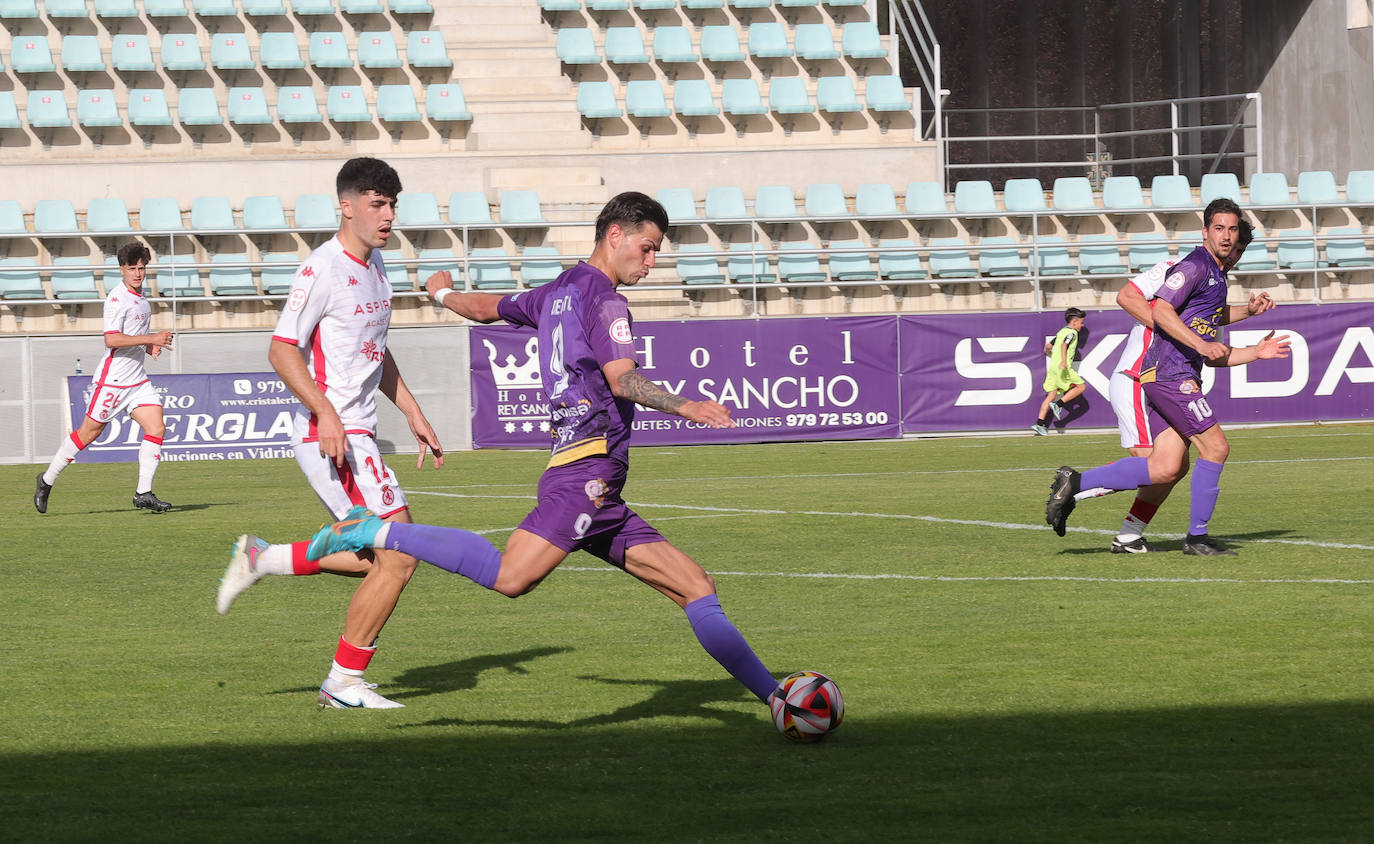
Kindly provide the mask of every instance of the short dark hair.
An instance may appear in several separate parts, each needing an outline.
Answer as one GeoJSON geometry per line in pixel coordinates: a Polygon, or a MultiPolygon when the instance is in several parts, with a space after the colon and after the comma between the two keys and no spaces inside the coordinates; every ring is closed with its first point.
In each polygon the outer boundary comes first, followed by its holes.
{"type": "Polygon", "coordinates": [[[1244,249],[1254,240],[1254,226],[1242,216],[1239,222],[1239,228],[1235,246],[1244,249]]]}
{"type": "Polygon", "coordinates": [[[606,203],[597,218],[595,228],[595,242],[600,244],[611,225],[615,224],[626,230],[636,230],[646,223],[654,223],[660,231],[666,233],[669,226],[669,220],[666,210],[658,201],[640,192],[629,191],[618,194],[606,203]]]}
{"type": "Polygon", "coordinates": [[[348,193],[356,193],[361,194],[370,191],[389,198],[398,198],[402,189],[401,182],[395,170],[383,160],[372,157],[359,157],[347,161],[341,168],[336,178],[336,191],[339,198],[348,193]]]}
{"type": "Polygon", "coordinates": [[[118,265],[125,267],[133,267],[141,260],[145,265],[151,262],[151,254],[149,249],[143,244],[137,241],[131,241],[120,247],[117,253],[118,265]]]}
{"type": "Polygon", "coordinates": [[[1086,314],[1084,311],[1076,307],[1070,307],[1064,312],[1064,316],[1066,324],[1074,319],[1078,319],[1085,318],[1086,314]]]}
{"type": "Polygon", "coordinates": [[[1224,197],[1218,197],[1210,202],[1206,207],[1204,211],[1204,227],[1209,227],[1215,214],[1222,213],[1227,213],[1235,215],[1239,220],[1241,217],[1241,210],[1237,204],[1231,199],[1224,197]]]}

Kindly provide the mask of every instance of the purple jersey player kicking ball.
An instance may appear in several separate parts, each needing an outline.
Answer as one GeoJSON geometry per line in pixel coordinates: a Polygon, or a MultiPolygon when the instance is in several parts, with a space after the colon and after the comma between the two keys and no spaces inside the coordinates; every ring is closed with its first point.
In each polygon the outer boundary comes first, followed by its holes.
{"type": "Polygon", "coordinates": [[[573,551],[583,550],[621,569],[672,599],[682,608],[705,651],[765,703],[778,684],[719,605],[712,577],[625,504],[622,495],[628,472],[630,434],[636,403],[716,428],[734,426],[728,409],[714,401],[693,401],[665,390],[638,373],[632,322],[626,299],[615,290],[619,285],[634,285],[650,271],[670,220],[660,203],[641,193],[627,192],[610,199],[596,220],[594,253],[546,286],[506,296],[453,291],[447,271],[430,276],[426,286],[435,301],[466,318],[486,324],[498,320],[537,329],[543,385],[551,410],[552,456],[537,485],[537,504],[510,536],[503,553],[480,535],[461,529],[382,521],[361,507],[317,534],[307,554],[312,558],[343,550],[390,549],[414,556],[512,598],[530,592],[573,551]]]}
{"type": "Polygon", "coordinates": [[[1157,442],[1149,457],[1130,457],[1080,473],[1065,465],[1056,472],[1046,510],[1046,520],[1061,537],[1079,489],[1097,488],[1124,490],[1171,482],[1182,476],[1189,444],[1197,445],[1199,453],[1190,482],[1189,530],[1181,549],[1186,554],[1207,556],[1234,555],[1209,535],[1207,528],[1219,495],[1219,481],[1230,446],[1201,389],[1202,366],[1239,366],[1256,360],[1288,357],[1288,336],[1274,337],[1272,332],[1254,346],[1236,349],[1220,342],[1220,330],[1229,320],[1226,268],[1240,228],[1240,208],[1231,200],[1222,198],[1211,201],[1204,211],[1203,244],[1178,262],[1157,292],[1152,316],[1156,330],[1144,355],[1138,379],[1150,404],[1150,417],[1176,431],[1179,437],[1157,442]]]}

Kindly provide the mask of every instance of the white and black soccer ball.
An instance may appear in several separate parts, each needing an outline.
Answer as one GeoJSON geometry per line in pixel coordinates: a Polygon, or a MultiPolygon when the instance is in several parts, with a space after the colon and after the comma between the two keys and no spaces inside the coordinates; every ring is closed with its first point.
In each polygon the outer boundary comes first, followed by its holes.
{"type": "Polygon", "coordinates": [[[791,741],[806,743],[820,741],[840,726],[843,719],[844,705],[840,690],[833,680],[818,672],[802,671],[788,676],[770,696],[769,703],[774,723],[780,732],[791,741]]]}

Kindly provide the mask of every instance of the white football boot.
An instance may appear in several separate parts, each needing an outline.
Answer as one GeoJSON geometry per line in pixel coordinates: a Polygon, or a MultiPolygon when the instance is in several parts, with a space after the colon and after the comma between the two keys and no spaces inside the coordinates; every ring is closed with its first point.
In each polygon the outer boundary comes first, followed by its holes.
{"type": "Polygon", "coordinates": [[[256,555],[269,546],[267,542],[253,535],[246,534],[238,537],[232,549],[231,560],[222,577],[217,594],[216,605],[219,614],[226,614],[237,597],[264,576],[256,570],[256,555]]]}
{"type": "Polygon", "coordinates": [[[375,692],[376,684],[365,682],[360,678],[352,682],[339,682],[328,676],[321,686],[318,699],[320,708],[334,708],[345,709],[368,708],[379,709],[404,708],[404,704],[390,700],[375,692]]]}

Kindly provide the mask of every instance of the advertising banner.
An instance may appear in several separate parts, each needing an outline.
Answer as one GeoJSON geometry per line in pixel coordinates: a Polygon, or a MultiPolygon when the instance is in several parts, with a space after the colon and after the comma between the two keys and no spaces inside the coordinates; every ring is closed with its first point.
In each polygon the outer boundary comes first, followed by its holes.
{"type": "MultiPolygon", "coordinates": [[[[695,399],[715,399],[730,409],[737,427],[713,430],[663,412],[637,408],[632,441],[633,445],[778,441],[786,440],[891,438],[901,435],[897,361],[897,319],[890,316],[842,318],[813,318],[635,323],[635,343],[642,374],[671,391],[695,399]]],[[[478,447],[548,447],[548,404],[541,385],[538,340],[532,331],[502,326],[475,328],[470,338],[474,444],[478,447]]]]}
{"type": "MultiPolygon", "coordinates": [[[[245,459],[294,456],[290,445],[293,415],[301,406],[275,373],[227,373],[217,374],[154,375],[150,381],[163,399],[165,430],[162,461],[245,459]]],[[[128,415],[113,418],[100,437],[78,453],[78,462],[108,462],[137,461],[142,432],[128,415]]],[[[89,377],[69,376],[65,379],[73,430],[80,426],[92,383],[89,377]]]]}

